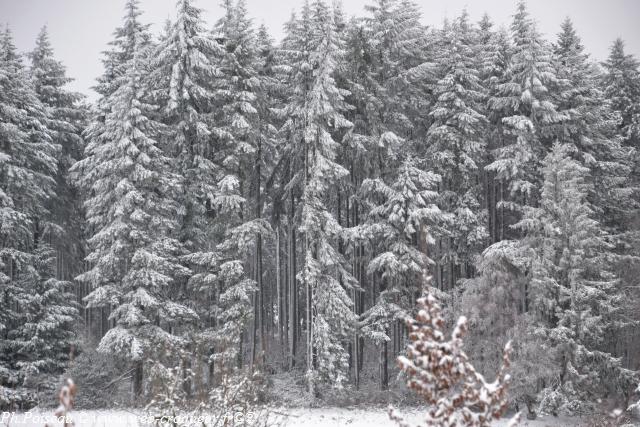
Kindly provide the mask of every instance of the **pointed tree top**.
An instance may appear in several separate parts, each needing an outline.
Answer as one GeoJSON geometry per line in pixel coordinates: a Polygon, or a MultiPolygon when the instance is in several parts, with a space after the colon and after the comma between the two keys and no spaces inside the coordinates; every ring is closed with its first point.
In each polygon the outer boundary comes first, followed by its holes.
{"type": "Polygon", "coordinates": [[[621,69],[632,70],[637,73],[639,64],[634,56],[625,52],[625,42],[621,38],[617,38],[612,44],[608,58],[603,64],[609,70],[616,69],[623,70],[621,69]]]}
{"type": "Polygon", "coordinates": [[[29,55],[32,61],[32,62],[36,63],[44,59],[53,56],[53,49],[50,42],[49,38],[47,25],[44,25],[41,29],[36,39],[35,48],[29,55]]]}
{"type": "Polygon", "coordinates": [[[558,35],[557,45],[555,50],[557,54],[566,55],[571,52],[579,54],[584,50],[584,46],[581,43],[581,39],[577,34],[570,18],[567,16],[561,25],[561,31],[558,35]]]}
{"type": "Polygon", "coordinates": [[[532,19],[528,11],[525,0],[519,0],[516,13],[513,16],[513,20],[511,25],[511,29],[514,36],[515,44],[518,46],[526,44],[532,41],[537,35],[535,23],[532,19]]]}
{"type": "Polygon", "coordinates": [[[0,39],[0,59],[4,61],[12,61],[19,60],[19,56],[15,45],[12,31],[7,23],[0,39]]]}
{"type": "Polygon", "coordinates": [[[492,22],[490,17],[487,12],[484,12],[482,17],[478,24],[481,30],[485,31],[489,31],[493,26],[493,22],[492,22]]]}

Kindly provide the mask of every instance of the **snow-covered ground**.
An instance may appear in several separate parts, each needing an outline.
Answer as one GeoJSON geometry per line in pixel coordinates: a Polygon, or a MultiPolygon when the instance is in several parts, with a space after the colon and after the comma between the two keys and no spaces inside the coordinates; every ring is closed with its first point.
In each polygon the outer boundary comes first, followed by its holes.
{"type": "MultiPolygon", "coordinates": [[[[316,408],[312,409],[306,408],[283,409],[279,408],[272,411],[268,418],[274,421],[282,421],[284,426],[298,427],[327,427],[336,426],[359,427],[390,427],[395,425],[388,417],[385,409],[316,408]]],[[[93,411],[77,411],[73,413],[73,419],[76,427],[126,427],[153,426],[151,420],[142,411],[115,410],[103,411],[95,410],[93,411]]],[[[0,415],[1,427],[42,427],[46,424],[50,427],[62,426],[61,421],[53,419],[52,412],[35,410],[28,413],[17,413],[10,417],[5,413],[0,415]]],[[[546,418],[540,420],[532,421],[524,420],[518,425],[529,427],[568,427],[581,425],[575,420],[560,418],[546,418]]],[[[405,419],[413,424],[417,424],[421,419],[421,413],[414,411],[403,412],[405,419]]],[[[194,419],[191,423],[188,422],[180,425],[189,426],[203,426],[194,419]]],[[[497,426],[506,426],[507,420],[496,425],[497,426]]],[[[205,425],[214,425],[210,422],[205,425]]]]}

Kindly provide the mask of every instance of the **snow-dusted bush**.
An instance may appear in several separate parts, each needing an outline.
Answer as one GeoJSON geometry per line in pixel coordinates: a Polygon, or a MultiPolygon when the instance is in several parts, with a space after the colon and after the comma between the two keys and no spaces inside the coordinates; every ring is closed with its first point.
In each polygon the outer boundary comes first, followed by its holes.
{"type": "MultiPolygon", "coordinates": [[[[460,317],[450,339],[446,340],[443,331],[444,321],[439,304],[431,294],[418,300],[419,310],[416,318],[407,320],[410,341],[406,355],[398,358],[399,367],[407,375],[407,385],[429,405],[424,426],[479,427],[490,426],[492,421],[500,418],[507,408],[507,389],[510,379],[506,371],[510,363],[511,345],[507,344],[504,351],[503,362],[495,382],[488,382],[481,374],[476,371],[463,350],[463,337],[467,330],[467,321],[465,317],[460,317]]],[[[409,427],[408,423],[392,408],[389,416],[402,427],[409,427]]],[[[519,413],[509,424],[514,426],[519,418],[519,413]]]]}

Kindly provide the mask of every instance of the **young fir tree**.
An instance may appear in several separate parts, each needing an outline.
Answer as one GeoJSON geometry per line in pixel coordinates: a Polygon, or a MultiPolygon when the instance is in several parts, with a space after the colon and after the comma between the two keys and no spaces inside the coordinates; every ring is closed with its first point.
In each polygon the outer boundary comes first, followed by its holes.
{"type": "MultiPolygon", "coordinates": [[[[510,343],[505,345],[500,368],[495,381],[489,382],[476,369],[463,349],[463,338],[468,329],[466,316],[460,317],[452,333],[451,340],[446,341],[443,334],[444,320],[441,309],[433,295],[429,294],[417,300],[419,311],[415,318],[409,318],[407,322],[410,343],[407,350],[407,355],[398,357],[398,364],[407,377],[407,384],[429,407],[422,425],[430,427],[448,426],[457,427],[488,427],[506,411],[508,403],[507,391],[511,378],[507,371],[510,365],[510,355],[512,351],[510,343]]],[[[390,418],[402,427],[410,426],[392,407],[389,412],[390,418]]],[[[507,423],[511,427],[517,425],[520,417],[519,412],[507,423]]]]}
{"type": "MultiPolygon", "coordinates": [[[[446,237],[442,238],[438,250],[440,268],[445,268],[449,282],[447,288],[452,289],[458,277],[471,278],[474,258],[483,247],[487,238],[485,214],[481,209],[480,171],[484,146],[482,135],[486,119],[480,111],[480,104],[483,99],[483,91],[476,68],[475,39],[465,11],[444,34],[445,40],[438,57],[439,79],[433,88],[434,104],[430,114],[432,121],[427,133],[429,163],[433,165],[434,171],[442,177],[440,188],[440,207],[454,216],[446,237]]],[[[441,278],[444,272],[438,272],[441,278]]]]}
{"type": "MultiPolygon", "coordinates": [[[[58,369],[60,365],[48,362],[50,357],[63,359],[58,353],[59,347],[52,345],[50,354],[45,348],[34,355],[32,351],[40,336],[32,336],[33,328],[40,329],[58,321],[62,335],[69,330],[62,317],[41,319],[45,314],[39,305],[31,304],[47,298],[47,292],[53,301],[66,296],[64,287],[52,279],[51,271],[41,267],[46,257],[42,254],[47,249],[42,237],[44,233],[52,227],[48,201],[55,196],[57,163],[60,147],[54,142],[46,125],[49,118],[45,106],[40,102],[21,59],[16,52],[11,33],[7,28],[0,37],[0,229],[0,291],[4,309],[0,315],[0,384],[14,386],[23,382],[27,376],[36,373],[41,369],[58,369]]],[[[63,339],[59,346],[65,347],[69,342],[63,339]]]]}
{"type": "Polygon", "coordinates": [[[570,157],[571,146],[556,143],[543,162],[544,183],[542,188],[539,208],[527,208],[523,218],[516,226],[526,231],[523,243],[531,254],[530,270],[532,310],[535,314],[535,334],[544,339],[553,351],[559,379],[558,387],[543,399],[542,405],[553,411],[575,412],[581,410],[583,403],[593,401],[604,393],[607,386],[601,378],[616,378],[620,393],[632,386],[634,379],[632,372],[622,368],[619,359],[615,359],[603,346],[603,337],[613,332],[620,319],[620,295],[616,288],[616,278],[610,270],[611,260],[605,231],[593,217],[594,213],[586,199],[588,192],[586,178],[589,170],[570,157]]]}
{"type": "Polygon", "coordinates": [[[147,95],[143,79],[149,71],[143,56],[143,40],[139,40],[132,59],[127,65],[125,75],[120,77],[117,90],[105,99],[110,107],[99,139],[88,144],[85,151],[86,159],[79,163],[78,169],[84,171],[82,181],[92,194],[85,203],[88,222],[96,228],[88,242],[92,250],[87,259],[93,267],[77,278],[89,282],[94,289],[85,299],[88,307],[115,306],[109,318],[116,325],[100,340],[99,351],[115,354],[135,364],[134,395],[139,396],[142,391],[145,360],[153,355],[155,362],[171,361],[171,353],[182,340],[178,328],[185,322],[196,319],[194,312],[174,299],[176,281],[190,272],[176,262],[182,247],[176,239],[182,207],[176,202],[182,180],[172,170],[170,160],[158,146],[157,138],[161,129],[159,124],[150,119],[154,106],[147,103],[147,95]]]}

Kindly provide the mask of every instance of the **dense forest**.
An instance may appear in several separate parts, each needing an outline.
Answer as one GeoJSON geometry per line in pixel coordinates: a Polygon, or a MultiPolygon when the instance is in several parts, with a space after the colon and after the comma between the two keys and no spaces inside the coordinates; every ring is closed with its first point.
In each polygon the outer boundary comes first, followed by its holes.
{"type": "Polygon", "coordinates": [[[84,405],[110,405],[124,386],[131,404],[164,406],[265,399],[289,389],[308,400],[392,398],[405,390],[396,361],[408,344],[405,319],[416,314],[416,300],[428,292],[440,302],[447,331],[461,314],[469,318],[465,349],[476,369],[491,378],[498,374],[507,342],[512,342],[509,405],[529,413],[591,413],[608,400],[626,409],[640,380],[640,63],[616,39],[604,63],[591,59],[568,17],[550,41],[542,37],[524,2],[516,3],[509,27],[497,27],[487,15],[474,23],[465,11],[436,28],[422,26],[420,8],[410,0],[372,0],[360,17],[347,17],[338,3],[304,2],[285,25],[285,37],[276,43],[264,26],[255,27],[243,0],[223,0],[223,13],[215,23],[205,22],[194,0],[178,0],[175,16],[156,35],[145,22],[137,0],[127,0],[124,17],[103,57],[104,71],[93,88],[100,96],[94,104],[66,88],[71,79],[55,56],[45,26],[27,55],[18,54],[8,27],[0,38],[0,407],[23,406],[54,389],[61,375],[71,375],[84,390],[84,405]]]}

